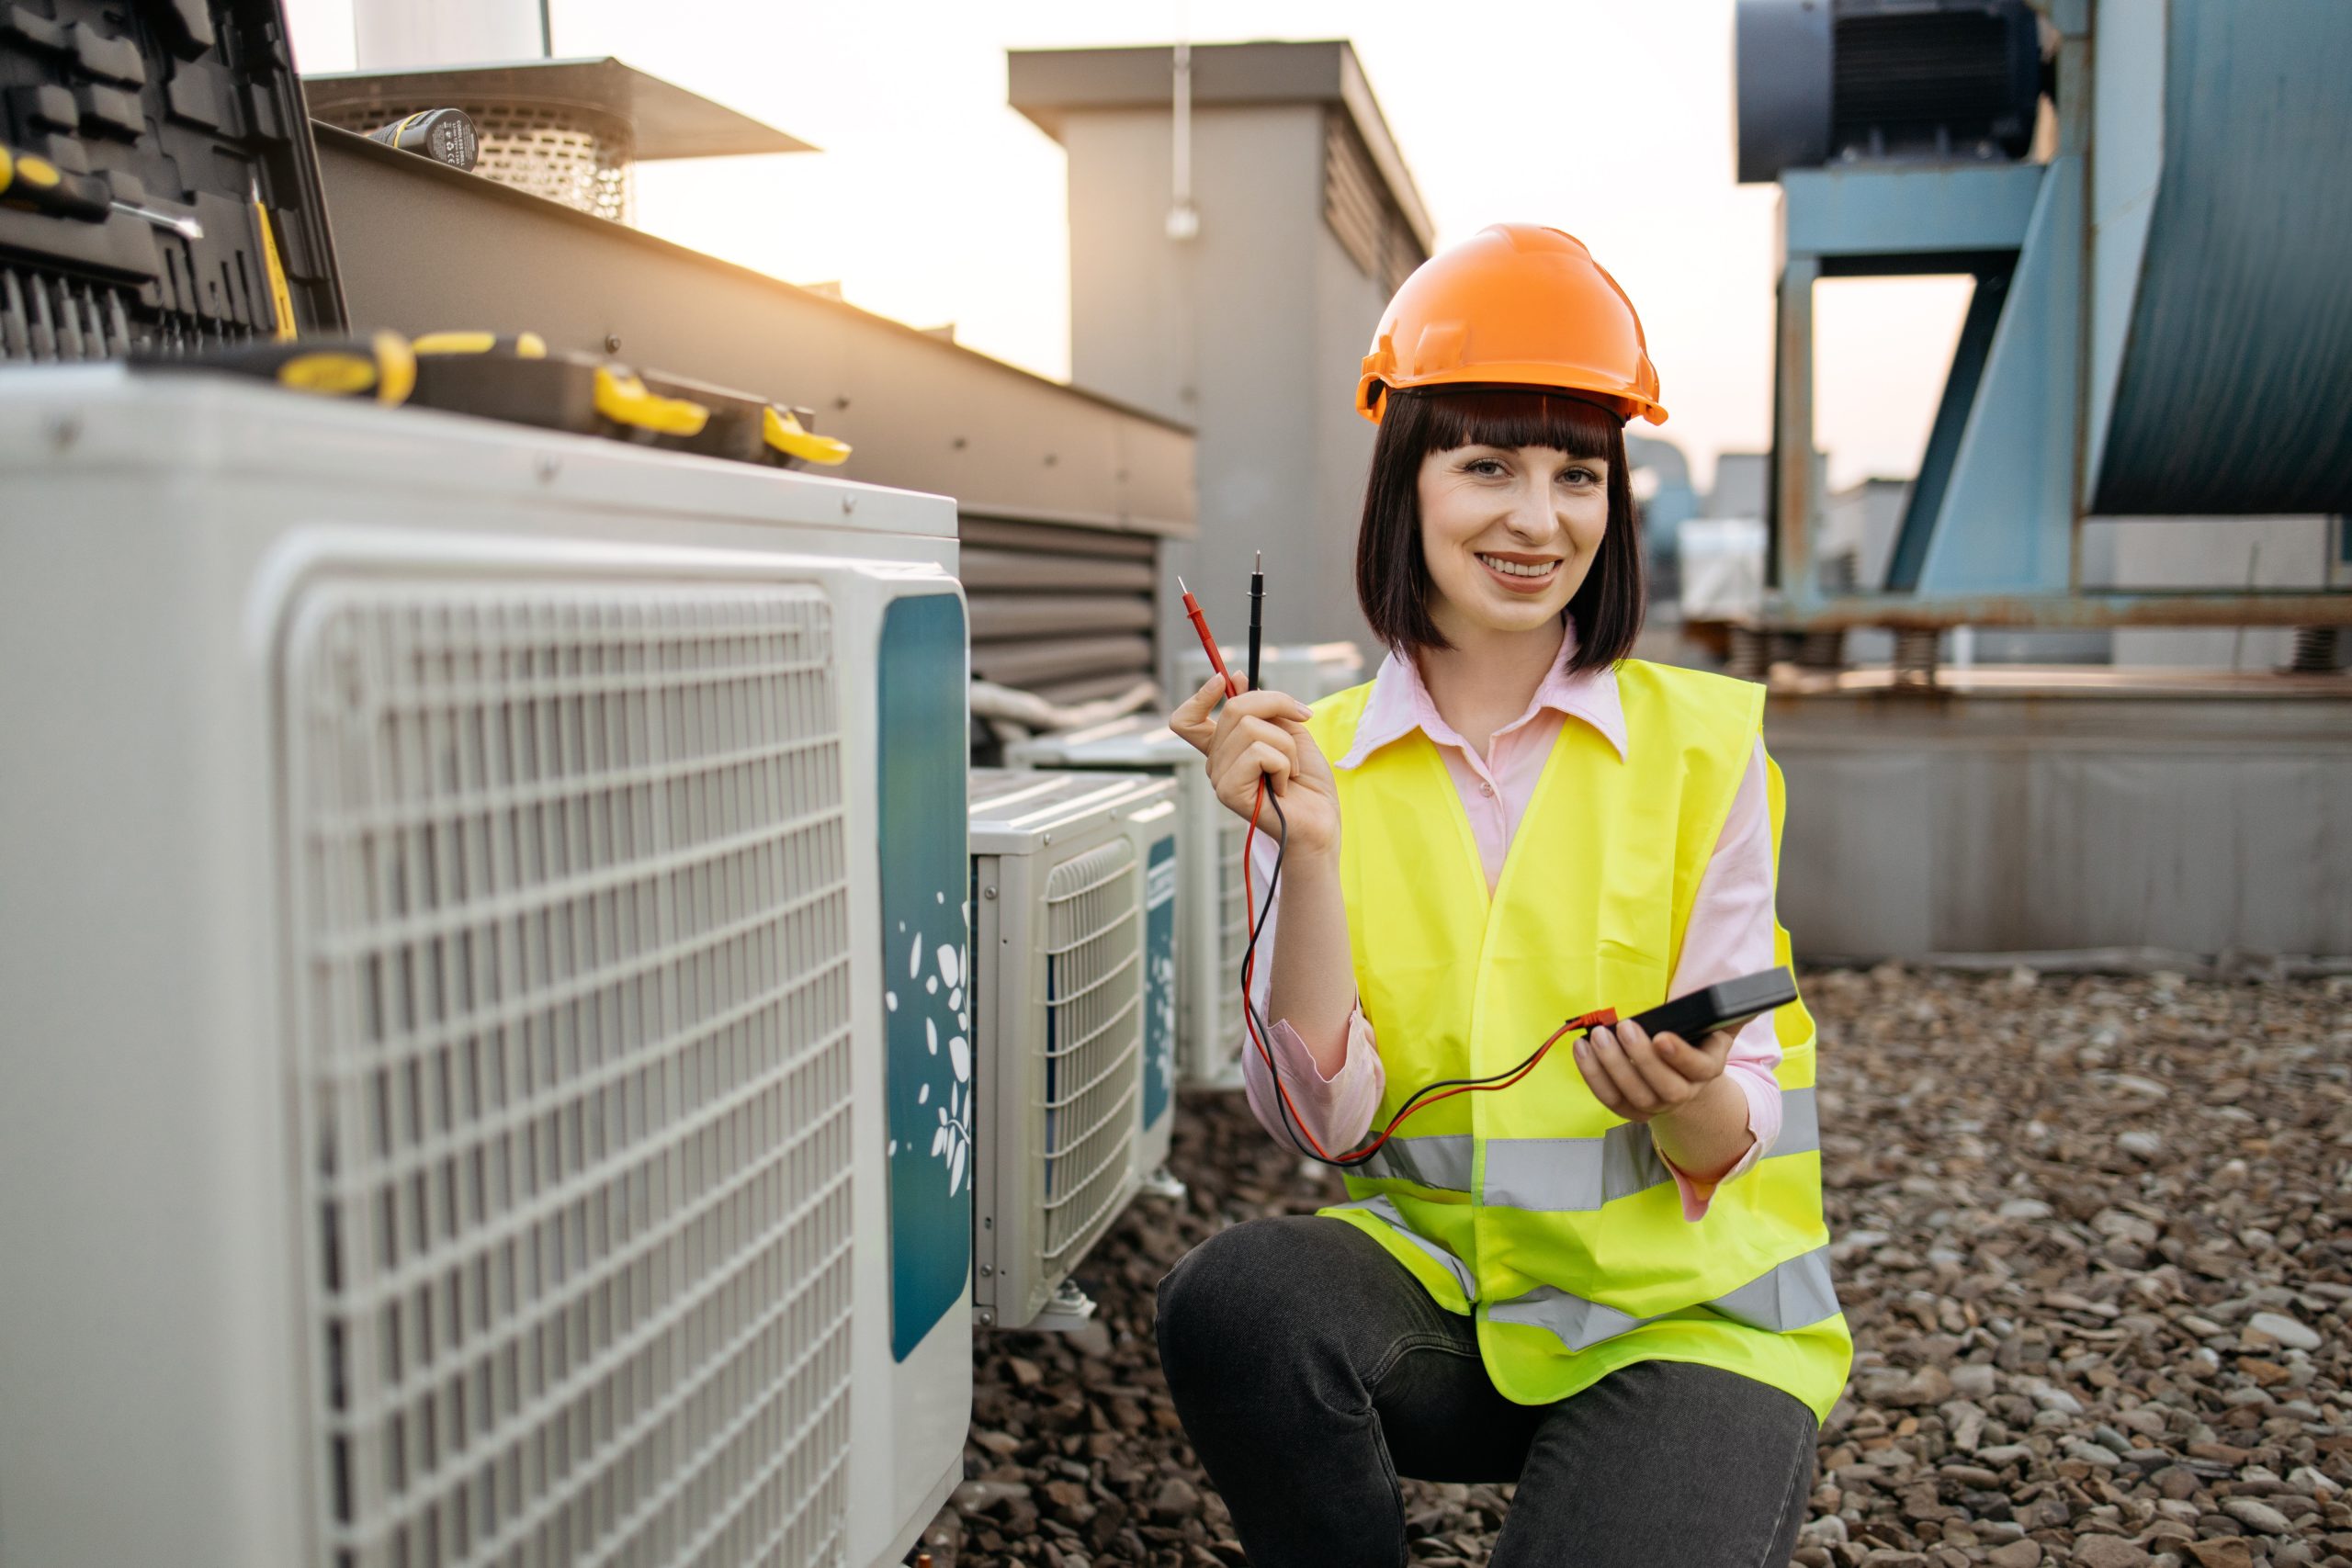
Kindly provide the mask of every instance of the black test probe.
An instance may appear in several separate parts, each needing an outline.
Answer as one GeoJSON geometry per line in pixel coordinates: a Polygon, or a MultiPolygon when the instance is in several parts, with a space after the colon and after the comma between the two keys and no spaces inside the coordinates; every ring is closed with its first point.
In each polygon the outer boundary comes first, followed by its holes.
{"type": "Polygon", "coordinates": [[[1255,552],[1250,588],[1250,604],[1248,626],[1247,673],[1250,691],[1261,690],[1261,649],[1262,604],[1264,594],[1264,580],[1262,569],[1262,551],[1255,552]]]}

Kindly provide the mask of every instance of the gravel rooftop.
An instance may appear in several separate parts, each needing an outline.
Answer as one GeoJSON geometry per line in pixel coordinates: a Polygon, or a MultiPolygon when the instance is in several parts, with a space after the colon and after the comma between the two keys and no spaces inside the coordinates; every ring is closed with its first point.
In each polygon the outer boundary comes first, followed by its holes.
{"type": "MultiPolygon", "coordinates": [[[[1852,1384],[1822,1432],[1818,1482],[1794,1561],[1810,1568],[2294,1568],[2352,1562],[2352,982],[1951,974],[1892,966],[1808,973],[1804,984],[1821,1027],[1825,1180],[1839,1288],[1858,1344],[1852,1384]]],[[[1173,1167],[1191,1190],[1182,1202],[1141,1198],[1078,1272],[1101,1309],[1082,1334],[980,1334],[966,1483],[921,1540],[933,1567],[1242,1564],[1227,1514],[1184,1440],[1152,1351],[1153,1287],[1176,1258],[1218,1228],[1261,1213],[1310,1212],[1338,1184],[1278,1150],[1233,1096],[1188,1099],[1180,1114],[1173,1167]]],[[[1483,1563],[1512,1489],[1408,1483],[1408,1531],[1417,1565],[1483,1563]]]]}

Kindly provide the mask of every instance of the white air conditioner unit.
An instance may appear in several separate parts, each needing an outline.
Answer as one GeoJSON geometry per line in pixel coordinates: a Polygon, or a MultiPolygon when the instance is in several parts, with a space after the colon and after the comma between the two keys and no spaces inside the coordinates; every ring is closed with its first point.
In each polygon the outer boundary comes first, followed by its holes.
{"type": "Polygon", "coordinates": [[[0,1511],[7,1562],[265,1568],[556,1563],[896,1563],[957,1480],[969,1405],[969,1167],[914,1138],[952,1067],[925,1051],[920,1010],[883,1002],[898,923],[918,924],[939,968],[963,967],[965,638],[949,502],[408,410],[321,401],[227,381],[93,367],[0,372],[0,1511]]]}
{"type": "Polygon", "coordinates": [[[1006,759],[1017,767],[1157,773],[1174,780],[1182,825],[1178,908],[1179,1043],[1178,1081],[1186,1088],[1238,1089],[1244,1026],[1238,977],[1247,937],[1241,853],[1247,825],[1216,800],[1199,753],[1158,720],[1132,716],[1089,728],[1037,737],[1011,746],[1006,759]]]}
{"type": "MultiPolygon", "coordinates": [[[[1348,641],[1261,646],[1260,670],[1262,687],[1282,692],[1309,705],[1370,678],[1363,673],[1363,657],[1355,644],[1348,641]]],[[[1177,657],[1177,679],[1181,695],[1189,695],[1206,681],[1211,671],[1205,653],[1189,641],[1177,657]]],[[[1220,651],[1232,673],[1238,677],[1247,671],[1246,645],[1227,647],[1220,643],[1220,651]]]]}
{"type": "Polygon", "coordinates": [[[974,1311],[982,1326],[1066,1328],[1084,1320],[1094,1309],[1068,1276],[1136,1191],[1136,1153],[1146,1077],[1148,863],[1127,819],[1139,814],[1154,824],[1171,793],[1166,781],[1131,776],[974,769],[969,776],[975,964],[971,998],[978,1056],[980,1177],[976,1197],[974,1311]]]}
{"type": "Polygon", "coordinates": [[[1123,810],[1123,822],[1134,849],[1142,883],[1143,1054],[1136,1135],[1130,1161],[1138,1190],[1167,1198],[1182,1197],[1184,1189],[1168,1168],[1176,1110],[1178,1031],[1181,987],[1177,955],[1182,834],[1176,784],[1163,776],[1134,774],[1139,792],[1123,810]]]}

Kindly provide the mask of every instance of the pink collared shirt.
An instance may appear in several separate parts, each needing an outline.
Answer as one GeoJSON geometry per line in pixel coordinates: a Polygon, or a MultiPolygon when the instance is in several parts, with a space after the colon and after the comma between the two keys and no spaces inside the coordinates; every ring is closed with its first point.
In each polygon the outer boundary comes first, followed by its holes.
{"type": "MultiPolygon", "coordinates": [[[[1329,760],[1335,769],[1352,769],[1376,750],[1419,728],[1434,742],[1459,793],[1480,852],[1490,892],[1564,723],[1589,724],[1625,757],[1625,720],[1613,670],[1571,673],[1565,667],[1573,644],[1564,637],[1561,656],[1521,717],[1496,731],[1483,758],[1442,717],[1411,660],[1391,653],[1379,667],[1349,754],[1329,760]]],[[[1770,838],[1763,744],[1759,739],[1695,897],[1668,998],[1774,965],[1774,860],[1770,838]]],[[[1384,1092],[1386,1074],[1360,1003],[1351,1016],[1345,1057],[1334,1077],[1325,1078],[1287,1020],[1270,1020],[1270,1043],[1295,1111],[1325,1150],[1353,1147],[1364,1138],[1384,1092]]],[[[1751,1146],[1735,1166],[1713,1182],[1697,1182],[1670,1165],[1687,1221],[1704,1215],[1717,1186],[1740,1175],[1770,1151],[1782,1123],[1780,1090],[1774,1073],[1781,1055],[1769,1013],[1737,1033],[1724,1069],[1747,1097],[1751,1146]]],[[[1261,1055],[1246,1038],[1242,1043],[1245,1090],[1256,1119],[1279,1141],[1289,1142],[1261,1055]]],[[[1280,906],[1279,889],[1260,933],[1251,994],[1261,1017],[1266,1013],[1280,906]]],[[[1261,898],[1274,868],[1274,844],[1261,834],[1251,850],[1252,886],[1261,898]]]]}

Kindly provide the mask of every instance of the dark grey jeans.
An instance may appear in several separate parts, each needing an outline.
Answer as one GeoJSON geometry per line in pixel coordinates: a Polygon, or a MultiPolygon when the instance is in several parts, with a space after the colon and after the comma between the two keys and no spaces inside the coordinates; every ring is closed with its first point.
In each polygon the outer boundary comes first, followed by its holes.
{"type": "Polygon", "coordinates": [[[1159,1284],[1157,1337],[1166,1375],[1189,1438],[1227,1503],[1254,1568],[1399,1568],[1408,1561],[1399,1474],[1428,1480],[1519,1483],[1490,1563],[1499,1568],[1784,1568],[1804,1515],[1815,1466],[1815,1418],[1787,1393],[1713,1367],[1659,1361],[1633,1364],[1556,1405],[1516,1405],[1495,1390],[1479,1359],[1470,1321],[1442,1311],[1378,1243],[1340,1220],[1294,1215],[1251,1221],[1222,1232],[1187,1255],[1159,1284]]]}

